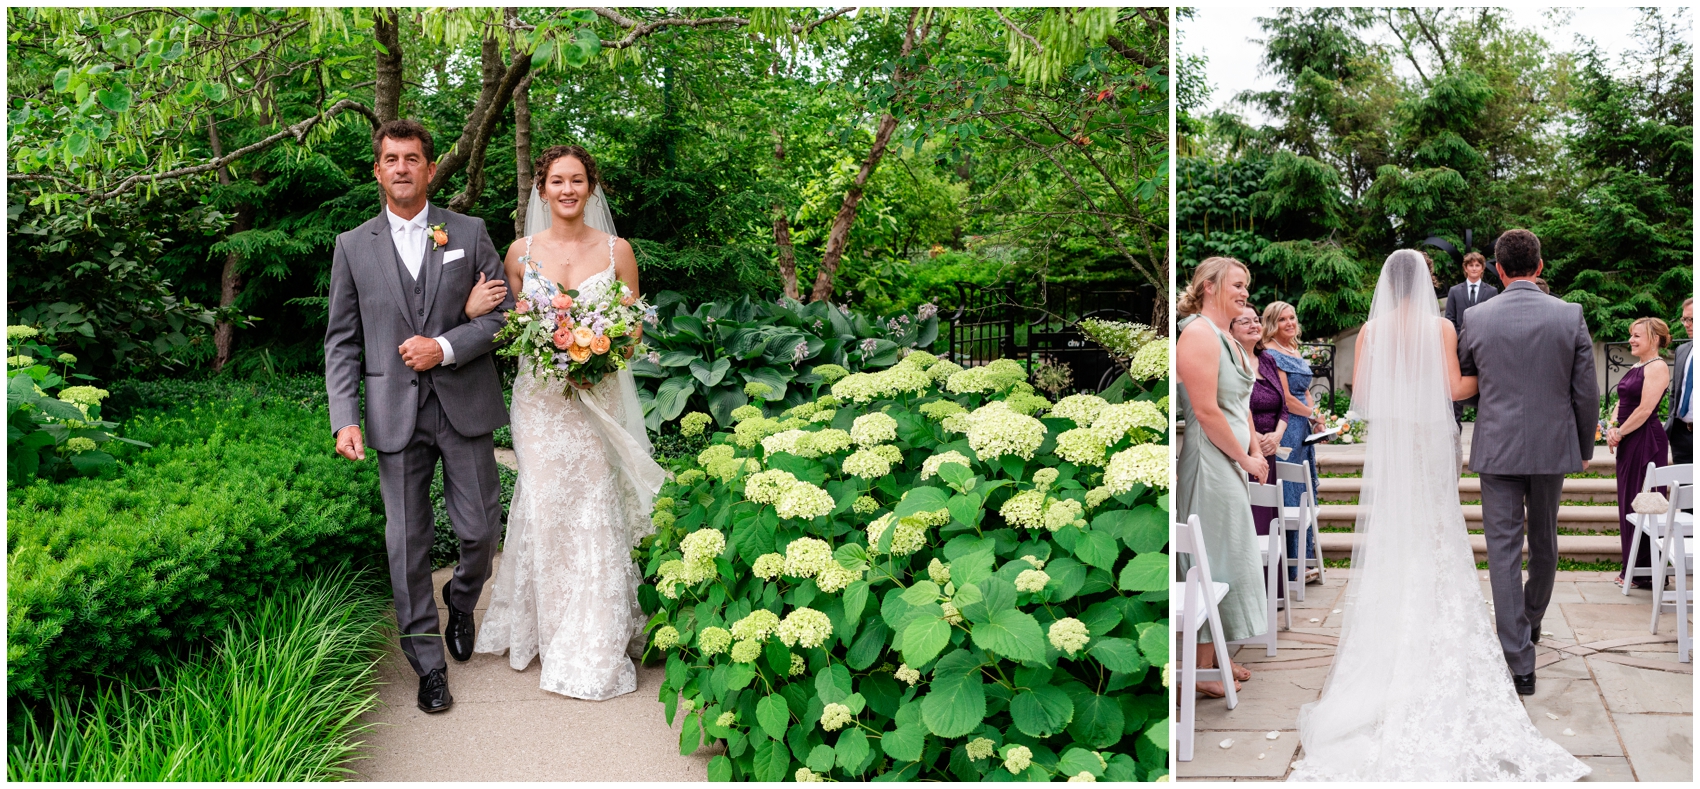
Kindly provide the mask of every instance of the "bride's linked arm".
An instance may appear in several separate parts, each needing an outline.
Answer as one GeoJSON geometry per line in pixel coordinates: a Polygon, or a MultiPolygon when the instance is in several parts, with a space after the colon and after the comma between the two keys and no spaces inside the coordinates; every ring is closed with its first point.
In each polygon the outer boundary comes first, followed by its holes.
{"type": "Polygon", "coordinates": [[[523,238],[511,245],[503,265],[503,272],[506,279],[488,279],[481,273],[479,279],[470,292],[464,308],[465,313],[469,319],[480,317],[496,309],[507,298],[508,292],[506,282],[521,282],[523,277],[523,269],[519,262],[521,254],[520,248],[523,238]]]}
{"type": "MultiPolygon", "coordinates": [[[[1221,347],[1210,328],[1199,323],[1209,319],[1202,316],[1184,330],[1176,345],[1176,367],[1182,383],[1186,388],[1199,428],[1207,439],[1232,461],[1261,481],[1268,481],[1268,471],[1266,459],[1251,452],[1251,446],[1240,446],[1226,417],[1217,402],[1218,375],[1221,347]]],[[[1257,440],[1253,434],[1252,445],[1257,440]]]]}
{"type": "Polygon", "coordinates": [[[1442,334],[1443,358],[1453,401],[1463,401],[1475,396],[1479,393],[1478,376],[1461,376],[1460,365],[1457,351],[1458,337],[1456,331],[1451,322],[1442,318],[1438,320],[1442,334]]]}

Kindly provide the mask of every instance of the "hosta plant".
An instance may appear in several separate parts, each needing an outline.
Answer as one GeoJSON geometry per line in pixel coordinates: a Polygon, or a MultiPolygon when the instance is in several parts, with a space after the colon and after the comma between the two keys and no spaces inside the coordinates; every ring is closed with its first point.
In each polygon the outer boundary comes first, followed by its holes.
{"type": "MultiPolygon", "coordinates": [[[[778,410],[747,405],[663,491],[653,515],[659,532],[642,547],[647,581],[639,595],[649,615],[650,659],[666,663],[660,695],[670,724],[682,715],[681,752],[722,740],[726,750],[708,763],[711,780],[1151,780],[1166,774],[1167,555],[1168,462],[1166,400],[1151,394],[1118,404],[1084,393],[1052,403],[1035,394],[1019,364],[1005,360],[969,370],[916,351],[886,370],[845,375],[819,397],[778,410]]],[[[709,431],[711,418],[687,413],[683,430],[709,431]]]]}
{"type": "Polygon", "coordinates": [[[708,302],[688,310],[680,295],[666,290],[656,296],[657,321],[646,327],[645,340],[653,351],[632,361],[648,426],[652,431],[690,411],[708,412],[722,428],[733,424],[732,411],[755,400],[771,401],[781,409],[812,400],[816,391],[845,373],[891,366],[912,349],[928,349],[938,336],[937,308],[926,304],[915,315],[903,314],[883,319],[866,316],[821,301],[805,305],[785,298],[772,303],[743,298],[735,302],[708,302]]]}

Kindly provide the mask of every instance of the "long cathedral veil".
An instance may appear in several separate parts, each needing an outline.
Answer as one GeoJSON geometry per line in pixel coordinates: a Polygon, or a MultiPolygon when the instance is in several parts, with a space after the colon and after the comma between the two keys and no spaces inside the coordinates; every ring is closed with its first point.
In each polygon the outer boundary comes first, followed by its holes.
{"type": "MultiPolygon", "coordinates": [[[[629,368],[616,372],[615,377],[620,390],[619,396],[624,406],[625,418],[623,426],[647,456],[653,448],[647,434],[633,374],[629,368]]],[[[603,189],[598,185],[587,202],[584,211],[585,223],[591,227],[614,236],[618,235],[603,189]]],[[[553,220],[552,213],[542,201],[538,190],[534,185],[531,190],[526,211],[525,232],[527,236],[534,236],[550,228],[553,220]]]]}

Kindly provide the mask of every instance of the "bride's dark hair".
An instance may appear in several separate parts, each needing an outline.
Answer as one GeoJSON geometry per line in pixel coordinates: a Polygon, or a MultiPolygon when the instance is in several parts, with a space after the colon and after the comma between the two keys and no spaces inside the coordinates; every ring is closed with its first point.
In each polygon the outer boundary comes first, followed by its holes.
{"type": "Polygon", "coordinates": [[[590,188],[594,190],[600,182],[598,167],[594,159],[586,149],[578,145],[555,145],[545,149],[536,160],[534,171],[534,187],[542,194],[549,171],[555,161],[568,156],[578,159],[585,169],[590,188]]]}
{"type": "Polygon", "coordinates": [[[1431,275],[1431,265],[1427,256],[1418,251],[1405,249],[1393,252],[1387,259],[1381,276],[1388,279],[1389,295],[1397,301],[1401,302],[1417,296],[1411,284],[1414,279],[1429,281],[1427,276],[1413,277],[1409,274],[1413,270],[1420,270],[1423,275],[1431,275]]]}

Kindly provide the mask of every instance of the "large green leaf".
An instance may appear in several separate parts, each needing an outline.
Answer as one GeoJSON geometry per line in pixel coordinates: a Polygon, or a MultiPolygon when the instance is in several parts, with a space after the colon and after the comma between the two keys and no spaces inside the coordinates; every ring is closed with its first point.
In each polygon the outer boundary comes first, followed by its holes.
{"type": "Polygon", "coordinates": [[[1141,623],[1138,627],[1138,644],[1147,661],[1154,666],[1161,666],[1170,662],[1169,626],[1167,620],[1162,622],[1141,623]]]}
{"type": "Polygon", "coordinates": [[[687,376],[675,376],[663,381],[656,394],[657,410],[663,421],[670,421],[677,418],[683,411],[695,387],[691,378],[687,376]]]}
{"type": "Polygon", "coordinates": [[[950,497],[947,491],[939,488],[923,486],[908,490],[894,509],[893,521],[922,512],[931,512],[946,508],[950,497]]]}
{"type": "Polygon", "coordinates": [[[923,720],[932,734],[942,737],[962,737],[976,730],[987,715],[984,685],[978,668],[979,660],[965,650],[957,650],[939,661],[930,684],[930,691],[922,701],[923,720]]]}
{"type": "Polygon", "coordinates": [[[754,751],[754,776],[758,781],[769,782],[776,782],[788,777],[792,757],[783,741],[763,740],[756,744],[754,751]]]}
{"type": "Polygon", "coordinates": [[[690,365],[694,362],[698,362],[702,359],[694,350],[668,350],[661,353],[659,357],[659,366],[664,367],[685,367],[690,365]]]}
{"type": "Polygon", "coordinates": [[[921,666],[932,660],[950,642],[951,626],[943,619],[932,616],[916,616],[910,620],[903,631],[902,650],[905,662],[912,666],[921,666]]]}
{"type": "Polygon", "coordinates": [[[927,730],[924,725],[903,725],[882,735],[881,749],[895,761],[904,762],[918,761],[924,753],[927,730]]]}
{"type": "Polygon", "coordinates": [[[1148,504],[1131,510],[1115,510],[1097,515],[1092,522],[1093,530],[1111,534],[1122,540],[1136,553],[1146,553],[1160,550],[1168,542],[1168,515],[1161,510],[1148,504]]]}
{"type": "Polygon", "coordinates": [[[814,684],[819,698],[823,704],[841,702],[850,695],[853,689],[849,669],[841,663],[834,663],[817,673],[814,684]]]}
{"type": "Polygon", "coordinates": [[[726,755],[716,755],[709,762],[707,768],[707,779],[711,782],[729,782],[733,780],[733,771],[731,762],[726,755]]]}
{"type": "Polygon", "coordinates": [[[692,360],[689,365],[692,376],[706,388],[720,384],[730,367],[731,361],[727,358],[723,357],[715,360],[711,364],[699,359],[692,360]]]}
{"type": "Polygon", "coordinates": [[[732,411],[741,406],[748,404],[749,400],[740,387],[733,385],[720,385],[706,394],[710,413],[715,419],[718,424],[724,427],[732,424],[732,411]]]}
{"type": "Polygon", "coordinates": [[[780,400],[785,397],[790,380],[795,376],[795,372],[787,368],[762,367],[741,370],[740,374],[746,382],[755,382],[766,383],[773,391],[763,396],[769,400],[780,400]]]}
{"type": "Polygon", "coordinates": [[[1045,654],[1045,639],[1036,619],[1031,615],[1015,610],[1007,609],[991,613],[988,621],[973,626],[972,634],[975,645],[1004,657],[1020,661],[1041,661],[1045,654]]]}
{"type": "Polygon", "coordinates": [[[1047,684],[1033,687],[1016,695],[1010,705],[1011,718],[1018,729],[1030,736],[1043,738],[1051,736],[1063,730],[1073,718],[1074,706],[1069,696],[1059,688],[1047,684]]]}
{"type": "Polygon", "coordinates": [[[707,341],[709,334],[704,323],[696,317],[687,315],[679,315],[672,319],[670,330],[687,338],[699,342],[707,341]]]}
{"type": "Polygon", "coordinates": [[[1119,586],[1122,591],[1146,591],[1167,590],[1169,586],[1169,558],[1167,554],[1152,552],[1136,555],[1122,570],[1119,580],[1119,586]]]}
{"type": "Polygon", "coordinates": [[[790,724],[790,713],[784,697],[778,694],[771,694],[758,701],[756,709],[757,719],[762,731],[775,740],[783,740],[786,731],[790,724]]]}
{"type": "Polygon", "coordinates": [[[805,763],[812,771],[824,773],[832,769],[835,758],[835,752],[832,746],[824,744],[818,744],[811,750],[805,763]]]}
{"type": "Polygon", "coordinates": [[[1080,534],[1073,551],[1080,560],[1089,565],[1107,570],[1112,569],[1118,557],[1119,547],[1116,539],[1108,534],[1096,531],[1088,531],[1080,534]]]}
{"type": "Polygon", "coordinates": [[[1093,640],[1087,651],[1106,667],[1113,671],[1127,673],[1143,670],[1149,666],[1141,655],[1139,649],[1132,640],[1123,638],[1102,638],[1093,640]]]}
{"type": "Polygon", "coordinates": [[[1088,773],[1095,777],[1102,778],[1107,764],[1100,756],[1089,750],[1083,748],[1075,747],[1067,749],[1059,760],[1057,772],[1063,775],[1076,776],[1083,772],[1088,773]]]}
{"type": "Polygon", "coordinates": [[[1088,692],[1074,698],[1075,706],[1075,717],[1066,730],[1077,742],[1092,748],[1103,748],[1116,744],[1123,735],[1124,718],[1118,701],[1112,696],[1099,695],[1088,692]]]}
{"type": "Polygon", "coordinates": [[[853,775],[860,774],[872,759],[873,754],[865,731],[859,728],[853,728],[841,735],[834,747],[837,765],[848,774],[853,775]]]}
{"type": "Polygon", "coordinates": [[[701,723],[701,710],[690,714],[683,721],[679,741],[679,754],[688,756],[694,753],[701,746],[703,733],[701,723]]]}

